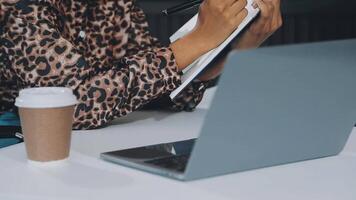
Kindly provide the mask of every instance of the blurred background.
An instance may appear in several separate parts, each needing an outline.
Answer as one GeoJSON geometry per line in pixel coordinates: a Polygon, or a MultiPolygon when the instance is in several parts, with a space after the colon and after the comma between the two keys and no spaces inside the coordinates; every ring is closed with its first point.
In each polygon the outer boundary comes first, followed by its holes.
{"type": "MultiPolygon", "coordinates": [[[[352,38],[356,38],[356,0],[282,0],[282,10],[284,22],[283,27],[264,43],[264,46],[299,43],[332,40],[352,38]]],[[[169,42],[168,38],[173,33],[196,13],[198,9],[195,9],[168,17],[161,14],[161,10],[188,1],[186,0],[137,0],[138,4],[143,8],[147,16],[150,26],[151,33],[160,40],[166,46],[169,42]]]]}

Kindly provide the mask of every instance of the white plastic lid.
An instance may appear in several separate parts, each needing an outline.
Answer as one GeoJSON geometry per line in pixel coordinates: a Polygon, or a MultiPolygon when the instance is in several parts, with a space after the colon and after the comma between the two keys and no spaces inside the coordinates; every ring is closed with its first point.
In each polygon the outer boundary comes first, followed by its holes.
{"type": "Polygon", "coordinates": [[[53,108],[69,106],[77,104],[78,102],[76,98],[71,89],[62,87],[39,87],[37,88],[30,88],[21,90],[18,97],[16,99],[15,105],[19,107],[30,108],[53,108]]]}

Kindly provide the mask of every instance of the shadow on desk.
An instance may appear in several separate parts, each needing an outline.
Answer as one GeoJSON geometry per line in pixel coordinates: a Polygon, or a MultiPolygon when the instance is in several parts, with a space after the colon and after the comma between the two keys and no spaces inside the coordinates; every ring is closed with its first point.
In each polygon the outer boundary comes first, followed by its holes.
{"type": "Polygon", "coordinates": [[[112,125],[118,125],[129,124],[135,122],[141,121],[149,119],[153,119],[156,121],[160,121],[172,115],[172,112],[152,111],[145,111],[143,112],[138,111],[131,113],[126,116],[119,118],[110,123],[109,126],[112,125]],[[159,112],[160,114],[158,115],[157,113],[159,112]]]}
{"type": "Polygon", "coordinates": [[[174,115],[178,115],[182,113],[192,113],[191,117],[193,117],[196,115],[193,113],[198,113],[202,112],[206,113],[207,110],[202,108],[197,108],[192,112],[188,112],[184,111],[180,112],[168,111],[161,111],[163,110],[157,111],[151,111],[153,110],[147,111],[148,110],[142,111],[138,111],[131,113],[126,116],[119,118],[108,124],[108,126],[117,125],[121,125],[130,124],[135,122],[136,123],[140,121],[148,120],[150,119],[154,121],[158,122],[168,119],[166,118],[174,117],[174,115]]]}

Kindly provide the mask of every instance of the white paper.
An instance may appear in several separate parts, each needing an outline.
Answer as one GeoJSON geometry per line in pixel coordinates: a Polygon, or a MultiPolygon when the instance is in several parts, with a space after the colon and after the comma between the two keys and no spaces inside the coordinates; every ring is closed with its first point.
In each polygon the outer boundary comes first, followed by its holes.
{"type": "MultiPolygon", "coordinates": [[[[184,70],[183,69],[183,74],[181,80],[182,80],[182,84],[170,94],[170,98],[173,99],[192,81],[193,81],[200,72],[204,70],[215,57],[219,55],[219,54],[229,43],[233,41],[233,39],[237,37],[242,30],[256,17],[259,12],[258,8],[256,9],[252,7],[253,0],[248,0],[248,4],[245,8],[248,10],[248,14],[246,18],[242,22],[236,30],[221,44],[216,48],[210,51],[199,58],[190,65],[184,70]]],[[[177,40],[192,31],[195,26],[198,18],[198,13],[184,25],[175,33],[170,37],[170,41],[173,42],[177,40]]]]}

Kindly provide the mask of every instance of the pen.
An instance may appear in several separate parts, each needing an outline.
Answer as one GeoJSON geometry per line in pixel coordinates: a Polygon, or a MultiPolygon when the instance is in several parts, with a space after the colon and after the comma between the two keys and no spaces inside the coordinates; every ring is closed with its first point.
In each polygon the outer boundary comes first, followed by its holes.
{"type": "Polygon", "coordinates": [[[17,126],[0,126],[0,139],[17,138],[22,141],[23,141],[23,135],[21,133],[21,127],[17,126]]]}
{"type": "Polygon", "coordinates": [[[163,10],[162,13],[166,15],[169,15],[179,12],[189,9],[190,9],[201,4],[204,1],[202,0],[195,0],[188,2],[175,6],[174,7],[163,10]]]}

